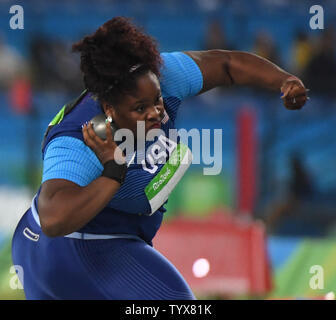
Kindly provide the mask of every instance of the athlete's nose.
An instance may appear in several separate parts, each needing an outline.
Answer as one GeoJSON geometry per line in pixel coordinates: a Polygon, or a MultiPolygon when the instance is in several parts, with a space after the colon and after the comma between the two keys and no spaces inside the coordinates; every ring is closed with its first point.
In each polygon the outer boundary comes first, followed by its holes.
{"type": "Polygon", "coordinates": [[[162,117],[163,111],[161,107],[162,106],[153,106],[149,112],[148,115],[148,120],[155,121],[161,121],[162,117]]]}

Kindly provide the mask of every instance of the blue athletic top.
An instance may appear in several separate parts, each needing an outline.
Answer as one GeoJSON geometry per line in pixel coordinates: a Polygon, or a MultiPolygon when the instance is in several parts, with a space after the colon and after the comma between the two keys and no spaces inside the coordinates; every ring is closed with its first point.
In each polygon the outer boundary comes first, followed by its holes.
{"type": "MultiPolygon", "coordinates": [[[[52,179],[65,179],[73,182],[81,186],[86,186],[102,174],[103,167],[93,151],[83,142],[82,128],[83,124],[102,112],[101,106],[91,93],[88,93],[73,110],[69,113],[56,125],[51,129],[46,137],[42,150],[43,158],[43,175],[42,182],[52,179]]],[[[137,164],[136,160],[129,166],[124,183],[105,208],[83,228],[76,231],[97,234],[133,234],[150,243],[162,223],[163,214],[166,210],[162,204],[154,212],[144,191],[146,187],[160,171],[164,164],[149,162],[146,157],[145,164],[137,164]]],[[[163,61],[160,80],[162,95],[167,114],[161,128],[168,138],[168,130],[173,128],[178,109],[183,99],[198,94],[203,85],[203,78],[199,68],[192,58],[181,52],[161,53],[163,61]]],[[[155,142],[146,142],[145,149],[152,147],[155,142]]],[[[35,200],[35,208],[37,203],[39,191],[35,200]]]]}

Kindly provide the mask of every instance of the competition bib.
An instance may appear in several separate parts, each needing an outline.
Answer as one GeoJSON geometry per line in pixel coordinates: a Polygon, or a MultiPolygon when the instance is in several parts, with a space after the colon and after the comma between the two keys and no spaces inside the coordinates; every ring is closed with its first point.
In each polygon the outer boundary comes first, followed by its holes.
{"type": "Polygon", "coordinates": [[[152,179],[145,189],[145,193],[151,207],[151,213],[148,215],[151,215],[157,211],[163,204],[168,198],[170,194],[181,179],[190,165],[192,161],[192,155],[191,151],[188,146],[182,143],[178,143],[171,155],[169,159],[161,169],[157,175],[152,179]]]}

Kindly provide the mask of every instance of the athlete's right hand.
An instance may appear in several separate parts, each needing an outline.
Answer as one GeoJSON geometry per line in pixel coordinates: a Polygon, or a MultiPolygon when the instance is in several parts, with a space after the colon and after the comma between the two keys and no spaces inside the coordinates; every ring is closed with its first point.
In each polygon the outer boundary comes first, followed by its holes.
{"type": "Polygon", "coordinates": [[[91,122],[82,125],[82,130],[84,141],[94,152],[102,164],[103,166],[107,161],[114,160],[119,164],[122,164],[126,162],[125,156],[122,151],[117,145],[113,139],[112,131],[111,126],[109,122],[106,123],[106,140],[102,140],[94,131],[91,122]]]}

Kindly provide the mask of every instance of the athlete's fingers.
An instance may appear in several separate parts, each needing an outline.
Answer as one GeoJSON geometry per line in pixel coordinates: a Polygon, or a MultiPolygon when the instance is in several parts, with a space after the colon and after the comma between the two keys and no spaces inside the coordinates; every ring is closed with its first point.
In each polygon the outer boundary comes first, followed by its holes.
{"type": "Polygon", "coordinates": [[[122,164],[126,163],[126,158],[125,154],[122,149],[121,149],[118,147],[117,146],[114,150],[114,159],[118,164],[122,164]]]}
{"type": "Polygon", "coordinates": [[[294,84],[291,88],[287,95],[284,99],[284,104],[288,109],[293,110],[299,109],[303,107],[303,106],[307,100],[307,92],[305,88],[298,84],[294,84]]]}
{"type": "Polygon", "coordinates": [[[119,164],[124,164],[126,161],[126,155],[124,151],[118,147],[115,141],[114,140],[113,134],[110,122],[106,122],[106,139],[107,143],[114,147],[114,160],[119,164]]]}
{"type": "Polygon", "coordinates": [[[115,143],[112,131],[111,124],[109,121],[106,121],[106,138],[107,142],[113,144],[111,145],[116,145],[116,143],[115,143]]]}
{"type": "Polygon", "coordinates": [[[284,86],[281,89],[282,94],[281,97],[282,99],[286,98],[288,94],[291,89],[292,85],[290,84],[288,84],[284,86]]]}
{"type": "Polygon", "coordinates": [[[294,110],[301,109],[307,100],[307,97],[305,96],[300,96],[293,98],[289,99],[285,99],[284,102],[285,107],[290,110],[294,110]]]}
{"type": "Polygon", "coordinates": [[[85,123],[82,127],[82,131],[85,144],[91,148],[93,149],[94,148],[94,144],[88,133],[87,126],[85,123]]]}
{"type": "Polygon", "coordinates": [[[91,122],[89,122],[87,126],[87,131],[90,138],[94,143],[100,146],[102,146],[104,144],[102,139],[94,132],[93,126],[91,122]]]}
{"type": "Polygon", "coordinates": [[[286,97],[286,98],[291,99],[302,96],[306,96],[307,95],[306,90],[305,88],[296,84],[294,84],[289,91],[286,97]]]}
{"type": "Polygon", "coordinates": [[[295,90],[299,89],[300,87],[303,93],[306,90],[304,85],[302,81],[298,78],[294,76],[291,76],[285,80],[281,88],[282,95],[281,98],[285,98],[295,89],[295,90]]]}
{"type": "Polygon", "coordinates": [[[306,102],[308,98],[307,95],[307,91],[304,85],[300,79],[293,76],[284,81],[281,91],[283,93],[281,97],[286,108],[290,110],[294,110],[301,109],[306,102]]]}

